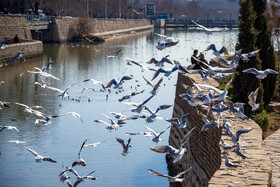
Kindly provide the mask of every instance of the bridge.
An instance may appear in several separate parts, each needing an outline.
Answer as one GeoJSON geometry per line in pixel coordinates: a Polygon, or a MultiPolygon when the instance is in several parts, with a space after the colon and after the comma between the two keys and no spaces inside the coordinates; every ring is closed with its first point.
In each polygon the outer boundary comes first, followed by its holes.
{"type": "MultiPolygon", "coordinates": [[[[237,28],[239,23],[239,21],[237,20],[221,20],[217,19],[219,20],[194,20],[195,22],[200,24],[206,27],[212,28],[210,27],[217,27],[226,28],[224,27],[231,28],[237,28]]],[[[165,21],[165,26],[163,26],[167,28],[170,27],[179,27],[194,28],[199,27],[193,23],[191,19],[168,19],[166,20],[165,21]]]]}

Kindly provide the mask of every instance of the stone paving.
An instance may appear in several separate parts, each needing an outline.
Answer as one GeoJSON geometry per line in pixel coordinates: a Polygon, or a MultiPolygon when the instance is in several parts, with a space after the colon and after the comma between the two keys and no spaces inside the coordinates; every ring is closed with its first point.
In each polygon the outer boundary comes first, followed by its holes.
{"type": "Polygon", "coordinates": [[[264,147],[266,150],[267,151],[272,163],[272,173],[271,182],[271,186],[275,187],[280,186],[280,129],[268,137],[264,140],[264,147]]]}

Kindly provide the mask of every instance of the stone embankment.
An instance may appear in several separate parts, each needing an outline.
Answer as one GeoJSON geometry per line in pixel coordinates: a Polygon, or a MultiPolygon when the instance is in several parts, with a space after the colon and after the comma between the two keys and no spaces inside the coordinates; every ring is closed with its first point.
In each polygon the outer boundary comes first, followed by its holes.
{"type": "MultiPolygon", "coordinates": [[[[172,126],[168,143],[176,148],[179,148],[180,141],[187,132],[194,127],[196,127],[192,136],[189,141],[185,146],[187,150],[180,164],[173,164],[171,156],[167,155],[166,158],[170,175],[174,175],[192,166],[192,171],[187,173],[185,176],[185,182],[181,185],[177,183],[171,184],[171,186],[253,186],[255,185],[270,186],[271,167],[271,162],[268,153],[263,147],[262,132],[261,128],[256,123],[250,119],[241,120],[236,118],[230,114],[223,115],[231,125],[232,132],[235,133],[238,129],[252,127],[253,129],[249,133],[242,135],[240,142],[241,149],[243,150],[248,158],[242,160],[233,152],[229,152],[229,158],[233,163],[237,165],[236,169],[228,171],[224,163],[224,157],[219,146],[220,140],[222,137],[228,144],[232,144],[230,140],[221,129],[217,128],[210,129],[200,134],[200,131],[204,124],[201,116],[207,112],[199,105],[196,107],[190,106],[187,101],[180,98],[179,95],[186,92],[187,86],[191,86],[193,81],[203,84],[199,75],[183,75],[179,73],[178,78],[174,106],[173,117],[181,118],[182,115],[187,114],[188,124],[188,128],[184,129],[180,129],[175,125],[172,126]]],[[[218,83],[213,79],[206,83],[214,86],[218,86],[218,83]]]]}

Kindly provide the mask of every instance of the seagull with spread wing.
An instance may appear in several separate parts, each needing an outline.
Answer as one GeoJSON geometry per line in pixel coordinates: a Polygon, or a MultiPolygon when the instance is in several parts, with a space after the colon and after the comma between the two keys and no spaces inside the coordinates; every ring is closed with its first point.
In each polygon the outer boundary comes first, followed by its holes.
{"type": "Polygon", "coordinates": [[[159,133],[154,131],[154,130],[146,126],[143,127],[150,131],[153,136],[154,134],[154,137],[150,139],[155,143],[157,143],[162,141],[162,139],[160,137],[163,133],[171,127],[171,125],[169,126],[165,129],[159,133]]]}
{"type": "Polygon", "coordinates": [[[130,76],[123,76],[119,82],[118,82],[114,79],[113,79],[107,83],[108,84],[104,87],[106,88],[111,87],[114,83],[114,87],[112,88],[117,89],[125,82],[123,81],[130,80],[133,78],[130,76]]]}
{"type": "Polygon", "coordinates": [[[70,96],[68,95],[68,91],[71,87],[75,85],[77,83],[73,83],[75,84],[72,84],[69,86],[64,90],[62,90],[58,88],[47,86],[45,87],[47,88],[54,91],[56,91],[60,94],[57,96],[62,97],[62,100],[65,96],[66,97],[70,96]]]}
{"type": "Polygon", "coordinates": [[[34,67],[35,70],[39,70],[37,71],[31,71],[27,70],[27,72],[35,74],[39,74],[45,77],[49,77],[57,80],[61,80],[60,79],[54,76],[49,73],[45,72],[39,68],[38,67],[34,67]]]}
{"type": "Polygon", "coordinates": [[[177,127],[179,128],[187,128],[187,125],[191,123],[190,122],[187,117],[188,114],[183,115],[181,117],[181,121],[177,118],[166,119],[166,121],[171,122],[169,123],[174,123],[179,126],[177,127]]]}
{"type": "Polygon", "coordinates": [[[164,64],[165,62],[170,64],[173,65],[172,61],[169,59],[168,60],[169,55],[167,55],[164,57],[159,61],[154,58],[154,57],[150,59],[150,61],[146,63],[152,64],[152,63],[156,65],[154,66],[163,67],[164,67],[164,64]]]}
{"type": "Polygon", "coordinates": [[[79,151],[78,155],[79,161],[75,161],[72,163],[72,167],[76,166],[77,165],[86,166],[86,163],[84,159],[83,160],[81,156],[80,153],[81,155],[81,150],[82,150],[87,140],[88,139],[85,139],[79,151]]]}
{"type": "Polygon", "coordinates": [[[263,79],[266,78],[268,74],[273,74],[278,75],[280,74],[276,71],[271,69],[267,69],[263,71],[260,71],[255,68],[249,68],[244,70],[241,72],[249,73],[253,73],[251,74],[257,75],[255,76],[259,79],[263,79]]]}
{"type": "Polygon", "coordinates": [[[153,90],[150,92],[152,95],[156,95],[157,92],[159,88],[161,83],[162,83],[163,79],[163,76],[154,86],[154,84],[143,76],[143,78],[147,83],[148,85],[152,86],[153,90]]]}
{"type": "Polygon", "coordinates": [[[144,70],[147,70],[156,71],[156,69],[152,67],[147,66],[144,64],[136,60],[126,57],[123,58],[128,62],[126,63],[134,64],[138,66],[143,70],[140,71],[144,72],[144,70]]]}
{"type": "Polygon", "coordinates": [[[94,84],[97,85],[98,84],[102,86],[103,90],[107,90],[106,89],[102,82],[98,81],[94,80],[96,79],[91,78],[83,80],[83,82],[87,82],[90,81],[94,84]]]}
{"type": "Polygon", "coordinates": [[[145,104],[149,101],[155,96],[153,95],[151,96],[147,99],[140,103],[134,103],[124,102],[124,104],[131,105],[135,107],[135,108],[128,109],[133,112],[141,113],[141,111],[145,108],[145,104]]]}
{"type": "Polygon", "coordinates": [[[184,146],[188,141],[190,138],[195,127],[194,127],[183,137],[180,143],[180,146],[178,150],[170,145],[158,146],[149,149],[156,152],[161,153],[171,154],[174,159],[173,162],[174,163],[176,164],[177,163],[182,159],[185,152],[186,152],[186,148],[184,148],[184,146]]]}
{"type": "Polygon", "coordinates": [[[248,97],[249,102],[247,103],[253,108],[250,110],[254,111],[257,110],[260,106],[259,102],[258,105],[256,102],[259,89],[258,87],[256,90],[251,92],[248,96],[248,97]]]}
{"type": "Polygon", "coordinates": [[[9,64],[7,65],[11,65],[14,61],[18,59],[21,60],[25,61],[25,60],[22,55],[22,52],[24,48],[22,48],[13,58],[9,64]]]}
{"type": "Polygon", "coordinates": [[[119,98],[119,102],[121,102],[125,100],[131,99],[131,97],[132,97],[139,94],[143,93],[145,90],[140,90],[142,91],[135,91],[129,94],[124,96],[120,99],[119,98]]]}
{"type": "Polygon", "coordinates": [[[229,50],[225,47],[223,47],[219,50],[217,50],[215,44],[210,44],[205,50],[205,51],[212,50],[213,50],[213,54],[218,57],[220,57],[222,53],[227,54],[225,55],[229,55],[229,50]]]}
{"type": "Polygon", "coordinates": [[[5,129],[12,130],[16,130],[20,135],[19,129],[18,131],[17,127],[13,126],[0,126],[0,132],[1,132],[5,129]]]}
{"type": "Polygon", "coordinates": [[[128,143],[126,144],[125,144],[123,139],[119,138],[116,138],[117,141],[122,145],[123,149],[122,153],[121,153],[123,156],[127,156],[128,152],[128,148],[131,147],[130,142],[131,142],[131,138],[128,139],[128,143]]]}
{"type": "Polygon", "coordinates": [[[150,169],[147,170],[154,175],[162,177],[168,178],[169,182],[180,182],[180,183],[184,182],[185,178],[183,177],[182,176],[188,172],[192,167],[190,167],[190,168],[184,171],[179,173],[175,176],[171,177],[173,176],[165,175],[161,174],[150,169]]]}
{"type": "Polygon", "coordinates": [[[0,49],[4,49],[5,48],[4,45],[5,43],[13,39],[6,39],[2,41],[0,45],[0,49]]]}
{"type": "Polygon", "coordinates": [[[58,162],[56,161],[50,157],[48,156],[42,156],[40,155],[35,151],[27,147],[26,148],[27,150],[32,153],[35,157],[35,161],[38,163],[42,161],[48,161],[54,163],[58,162]]]}

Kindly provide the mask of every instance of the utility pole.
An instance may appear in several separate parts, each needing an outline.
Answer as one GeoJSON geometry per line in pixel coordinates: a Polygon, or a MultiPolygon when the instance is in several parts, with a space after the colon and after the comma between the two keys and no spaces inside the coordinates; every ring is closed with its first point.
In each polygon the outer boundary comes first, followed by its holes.
{"type": "Polygon", "coordinates": [[[107,0],[106,0],[105,7],[105,20],[107,17],[107,0]]]}
{"type": "Polygon", "coordinates": [[[121,0],[119,0],[119,18],[121,18],[121,0]]]}

